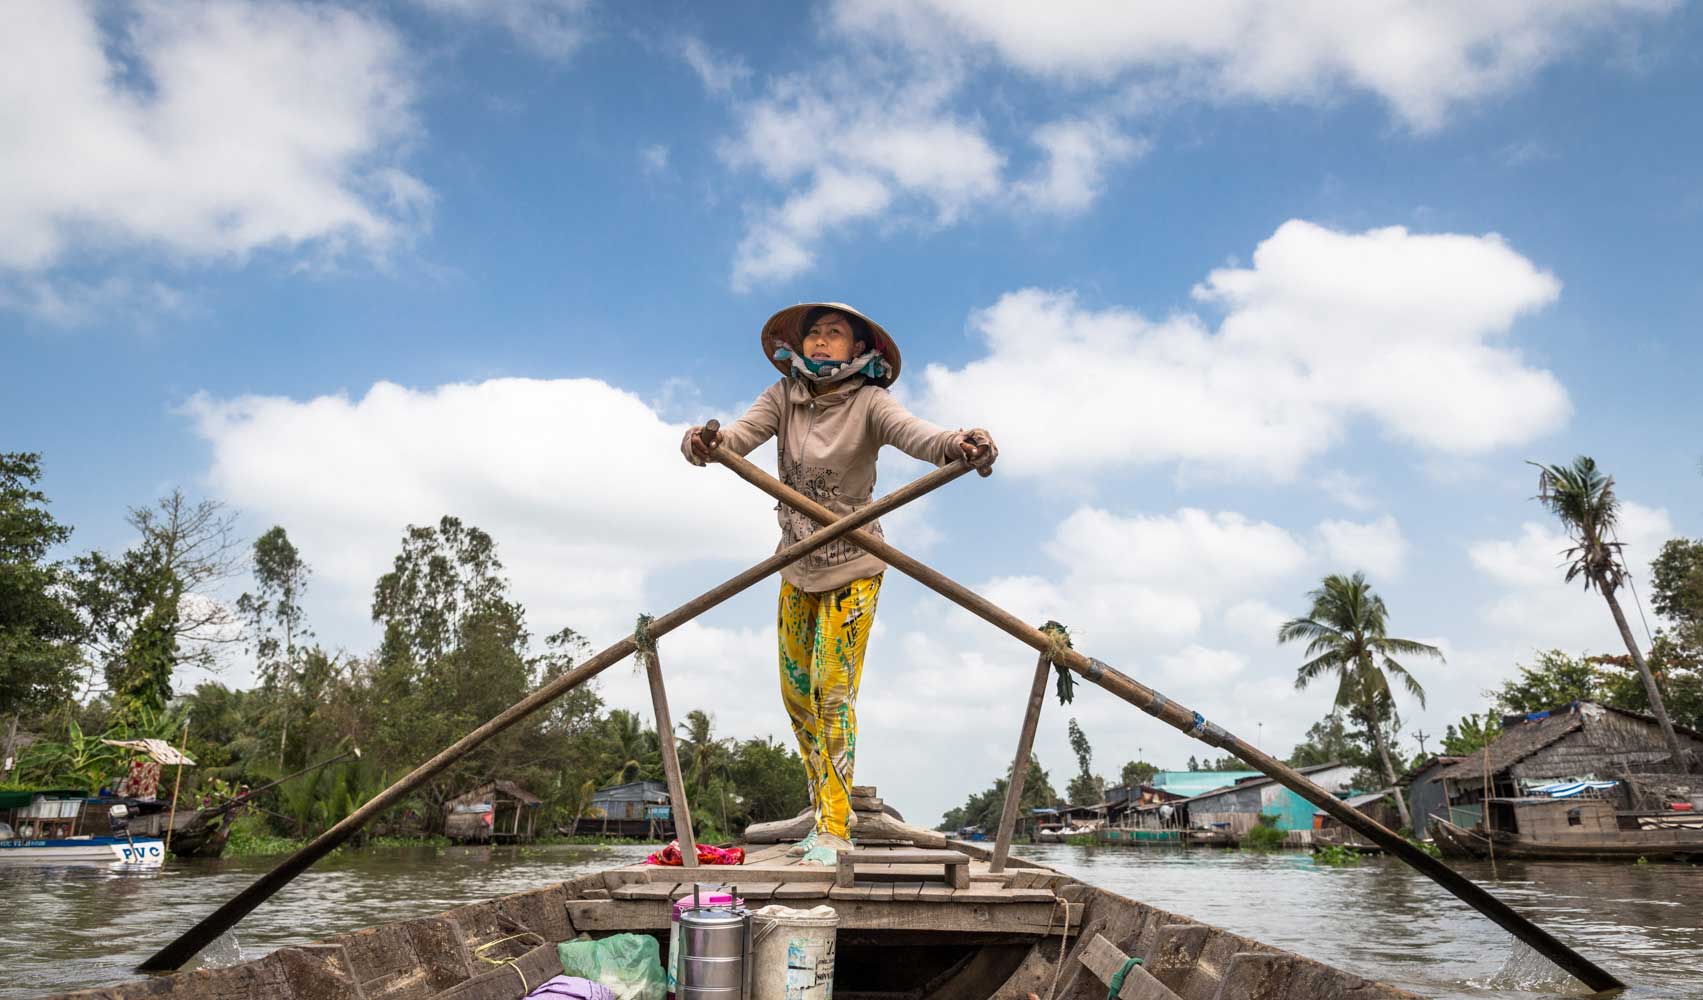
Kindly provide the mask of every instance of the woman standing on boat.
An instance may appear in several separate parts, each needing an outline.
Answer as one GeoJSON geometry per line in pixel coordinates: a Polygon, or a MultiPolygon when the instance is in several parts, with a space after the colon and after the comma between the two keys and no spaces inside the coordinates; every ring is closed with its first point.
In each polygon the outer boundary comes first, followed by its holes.
{"type": "MultiPolygon", "coordinates": [[[[964,458],[985,474],[998,455],[987,430],[947,430],[912,415],[887,391],[900,374],[900,351],[884,327],[842,303],[805,303],[778,311],[761,329],[762,353],[784,376],[761,394],[745,415],[704,445],[698,427],[690,428],[681,445],[687,460],[701,467],[716,447],[744,456],[775,436],[781,480],[842,517],[870,503],[875,487],[877,453],[889,444],[917,459],[941,465],[964,458]]],[[[792,853],[803,855],[803,864],[834,865],[838,852],[849,848],[853,815],[850,804],[856,746],[856,699],[885,563],[847,541],[835,541],[783,569],[777,621],[781,694],[808,774],[815,826],[792,853]]],[[[777,506],[782,536],[777,551],[816,531],[816,523],[789,507],[777,506]]],[[[863,529],[881,537],[878,522],[863,529]]]]}

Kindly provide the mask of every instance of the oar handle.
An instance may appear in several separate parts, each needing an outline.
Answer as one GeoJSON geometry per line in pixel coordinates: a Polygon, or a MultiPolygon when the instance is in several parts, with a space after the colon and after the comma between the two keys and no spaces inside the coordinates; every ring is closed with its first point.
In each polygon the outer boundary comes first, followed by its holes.
{"type": "Polygon", "coordinates": [[[710,418],[700,429],[698,435],[699,440],[706,449],[712,449],[716,446],[719,429],[719,421],[710,418]]]}

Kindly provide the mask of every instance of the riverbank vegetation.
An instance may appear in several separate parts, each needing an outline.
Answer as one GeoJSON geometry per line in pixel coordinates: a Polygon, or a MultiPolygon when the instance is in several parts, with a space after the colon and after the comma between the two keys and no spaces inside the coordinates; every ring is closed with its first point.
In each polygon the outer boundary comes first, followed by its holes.
{"type": "MultiPolygon", "coordinates": [[[[362,752],[261,793],[233,829],[229,851],[272,852],[329,828],[422,761],[587,656],[588,643],[566,623],[555,622],[541,636],[508,585],[495,538],[452,516],[405,530],[390,569],[374,583],[369,613],[382,638],[371,651],[330,648],[318,642],[303,605],[314,574],[284,526],[274,526],[248,545],[238,541],[234,513],[215,500],[192,500],[179,490],[128,513],[135,544],[119,554],[91,551],[60,561],[48,557],[72,537],[38,489],[40,459],[33,454],[0,456],[0,724],[20,785],[98,789],[121,776],[134,755],[101,743],[101,738],[159,738],[186,747],[199,766],[183,771],[182,801],[203,805],[254,788],[358,746],[362,752]],[[182,689],[187,668],[251,664],[257,683],[245,690],[210,681],[182,689]]],[[[365,831],[366,838],[436,836],[449,799],[492,779],[512,780],[543,799],[537,828],[543,835],[599,839],[587,826],[593,792],[602,785],[663,777],[657,732],[640,714],[606,706],[592,685],[585,684],[443,770],[365,831]]],[[[728,738],[703,711],[685,711],[676,736],[700,840],[725,840],[753,821],[789,817],[808,806],[803,764],[794,750],[771,738],[728,738]]]]}

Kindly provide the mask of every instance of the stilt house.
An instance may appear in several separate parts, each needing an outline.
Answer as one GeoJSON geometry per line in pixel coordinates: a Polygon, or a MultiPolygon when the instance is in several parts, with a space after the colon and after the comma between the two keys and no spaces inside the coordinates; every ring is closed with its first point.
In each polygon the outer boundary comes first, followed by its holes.
{"type": "Polygon", "coordinates": [[[511,781],[494,781],[472,790],[446,803],[445,835],[452,840],[462,843],[505,843],[526,842],[534,839],[537,815],[543,801],[511,781]]]}

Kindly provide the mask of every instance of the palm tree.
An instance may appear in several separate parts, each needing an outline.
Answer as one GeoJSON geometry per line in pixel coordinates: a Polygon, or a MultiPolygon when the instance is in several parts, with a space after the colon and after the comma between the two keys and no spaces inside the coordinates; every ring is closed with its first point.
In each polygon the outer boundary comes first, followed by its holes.
{"type": "MultiPolygon", "coordinates": [[[[1387,636],[1387,608],[1382,598],[1375,594],[1361,571],[1347,577],[1335,573],[1324,578],[1320,587],[1308,593],[1312,606],[1307,617],[1288,620],[1278,629],[1278,641],[1307,640],[1306,661],[1297,669],[1297,690],[1330,673],[1339,677],[1334,705],[1366,721],[1388,783],[1393,786],[1398,778],[1390,756],[1386,724],[1394,713],[1394,697],[1388,676],[1399,676],[1408,692],[1424,706],[1425,690],[1395,656],[1422,655],[1444,660],[1436,646],[1387,636]]],[[[1403,823],[1411,827],[1411,818],[1403,796],[1395,796],[1403,823]]]]}
{"type": "Polygon", "coordinates": [[[713,733],[713,717],[701,710],[693,710],[687,714],[686,719],[677,725],[680,758],[685,772],[690,777],[695,791],[702,792],[714,772],[722,768],[728,752],[728,740],[714,738],[713,733]]]}
{"type": "Polygon", "coordinates": [[[1654,676],[1635,639],[1615,593],[1627,576],[1621,561],[1622,543],[1613,539],[1621,503],[1615,493],[1613,477],[1603,474],[1590,456],[1578,456],[1570,466],[1529,463],[1540,469],[1537,500],[1548,510],[1557,516],[1574,544],[1562,553],[1568,561],[1565,582],[1581,578],[1586,590],[1596,589],[1604,597],[1625,645],[1637,669],[1672,758],[1682,771],[1690,771],[1694,763],[1689,753],[1679,744],[1654,676]]]}

